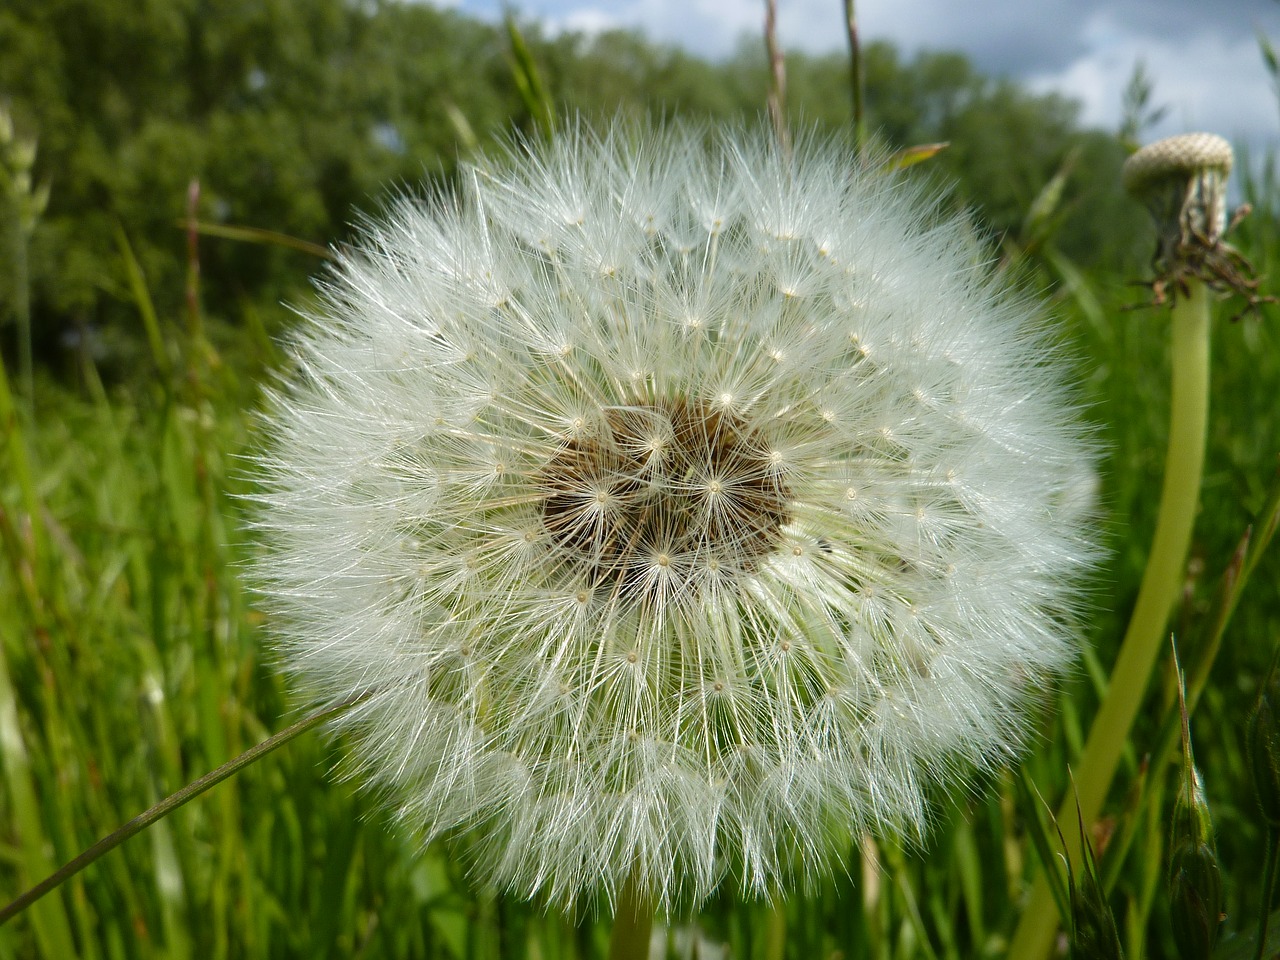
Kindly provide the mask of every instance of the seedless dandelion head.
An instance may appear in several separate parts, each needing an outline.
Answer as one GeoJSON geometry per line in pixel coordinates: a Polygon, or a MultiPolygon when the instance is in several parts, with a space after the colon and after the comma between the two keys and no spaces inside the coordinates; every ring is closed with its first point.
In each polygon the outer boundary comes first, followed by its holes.
{"type": "Polygon", "coordinates": [[[1088,540],[1091,457],[1033,303],[1009,293],[977,264],[963,228],[937,219],[901,181],[860,169],[842,146],[803,139],[785,154],[759,134],[617,127],[601,138],[577,128],[550,146],[522,146],[464,172],[457,193],[402,204],[340,260],[297,347],[297,378],[270,403],[259,526],[266,548],[257,569],[286,667],[318,702],[373,691],[338,724],[350,734],[352,765],[422,837],[456,840],[481,881],[563,905],[635,884],[663,908],[700,902],[726,878],[753,895],[829,873],[860,833],[921,835],[928,787],[1007,760],[1021,743],[1027,704],[1071,655],[1073,585],[1094,557],[1088,540]]]}

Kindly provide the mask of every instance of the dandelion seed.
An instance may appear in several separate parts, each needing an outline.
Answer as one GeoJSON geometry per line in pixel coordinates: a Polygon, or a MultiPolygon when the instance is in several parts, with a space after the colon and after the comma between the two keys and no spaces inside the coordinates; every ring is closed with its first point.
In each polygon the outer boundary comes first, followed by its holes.
{"type": "Polygon", "coordinates": [[[836,868],[854,835],[923,832],[927,784],[955,785],[968,769],[1003,763],[1020,743],[1028,701],[1072,655],[1073,584],[1093,560],[1081,483],[1092,456],[1040,328],[1039,311],[975,267],[961,227],[933,222],[917,196],[890,177],[858,170],[841,147],[808,141],[784,155],[758,135],[730,134],[708,145],[693,131],[634,132],[620,127],[600,139],[581,131],[473,169],[456,195],[421,207],[407,201],[340,261],[298,346],[299,379],[272,401],[260,527],[267,547],[257,575],[276,616],[282,660],[316,701],[337,702],[364,688],[373,694],[338,722],[350,735],[353,772],[374,785],[425,839],[453,838],[484,882],[563,905],[635,884],[660,908],[700,902],[727,878],[761,896],[836,868]]]}

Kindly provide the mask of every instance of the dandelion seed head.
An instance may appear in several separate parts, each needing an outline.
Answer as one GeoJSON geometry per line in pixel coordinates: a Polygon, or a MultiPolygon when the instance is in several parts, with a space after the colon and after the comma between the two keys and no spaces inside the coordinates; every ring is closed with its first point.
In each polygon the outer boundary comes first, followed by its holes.
{"type": "Polygon", "coordinates": [[[960,785],[969,771],[1006,762],[1021,744],[1027,706],[1072,656],[1076,584],[1096,556],[1090,538],[1092,454],[1034,304],[1002,288],[974,260],[964,235],[893,178],[860,169],[840,146],[804,139],[786,156],[759,134],[616,128],[598,137],[576,128],[552,145],[521,147],[469,170],[455,195],[401,205],[340,259],[296,348],[297,377],[271,401],[258,526],[266,547],[256,577],[272,609],[282,663],[319,703],[372,693],[336,723],[350,735],[351,773],[372,784],[422,838],[454,840],[482,882],[561,905],[618,892],[630,877],[664,909],[698,903],[726,879],[759,896],[833,871],[858,834],[921,836],[927,824],[926,789],[960,785]]]}

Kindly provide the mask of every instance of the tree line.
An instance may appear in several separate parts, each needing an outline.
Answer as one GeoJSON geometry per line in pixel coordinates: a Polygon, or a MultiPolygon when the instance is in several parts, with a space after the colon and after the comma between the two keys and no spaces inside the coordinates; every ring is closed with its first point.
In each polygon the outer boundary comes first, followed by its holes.
{"type": "MultiPolygon", "coordinates": [[[[24,270],[0,270],[0,315],[11,315],[17,284],[27,284],[38,354],[49,365],[73,345],[93,350],[104,364],[126,367],[144,348],[121,252],[125,237],[160,308],[180,309],[187,268],[182,231],[191,181],[199,182],[198,217],[202,222],[273,230],[321,245],[342,241],[355,221],[398,192],[449,179],[470,152],[537,121],[515,78],[518,70],[507,29],[429,5],[391,0],[8,0],[0,12],[0,103],[7,103],[17,129],[39,140],[33,176],[49,188],[49,199],[22,258],[24,270]]],[[[984,75],[961,54],[928,51],[909,58],[879,41],[864,49],[868,126],[884,150],[943,140],[951,145],[922,167],[996,237],[1027,238],[1029,209],[1056,176],[1063,200],[1054,206],[1054,241],[1062,252],[1084,268],[1129,257],[1142,220],[1119,192],[1116,173],[1124,153],[1115,135],[1081,129],[1075,103],[984,75]]],[[[769,83],[763,42],[746,37],[732,56],[714,63],[626,32],[548,35],[533,24],[520,25],[528,53],[556,110],[599,119],[618,113],[758,122],[769,83]]],[[[231,326],[250,308],[277,325],[288,315],[282,304],[304,299],[315,257],[280,246],[204,237],[199,260],[205,311],[231,326]]],[[[835,132],[851,123],[847,58],[788,54],[788,113],[798,122],[835,132]]]]}

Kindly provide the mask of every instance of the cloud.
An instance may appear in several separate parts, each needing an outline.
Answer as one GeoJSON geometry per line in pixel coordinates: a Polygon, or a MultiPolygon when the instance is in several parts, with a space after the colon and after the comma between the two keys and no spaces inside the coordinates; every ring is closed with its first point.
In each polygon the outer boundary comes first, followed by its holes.
{"type": "Polygon", "coordinates": [[[1198,129],[1210,129],[1234,139],[1248,140],[1256,147],[1275,139],[1280,123],[1275,94],[1253,36],[1237,32],[1206,30],[1176,36],[1134,29],[1109,9],[1091,15],[1083,31],[1088,52],[1059,69],[1030,74],[1025,78],[1032,89],[1043,91],[1067,91],[1083,103],[1082,121],[1088,124],[1114,129],[1120,123],[1122,92],[1140,61],[1153,82],[1152,105],[1169,107],[1165,119],[1146,134],[1149,138],[1198,129]]]}
{"type": "MultiPolygon", "coordinates": [[[[763,21],[763,5],[757,0],[633,0],[608,5],[608,16],[613,26],[624,26],[642,30],[650,40],[682,47],[703,56],[720,57],[729,54],[743,34],[760,33],[763,21]]],[[[603,12],[599,6],[581,6],[577,9],[598,14],[603,12]]],[[[549,0],[539,0],[545,6],[549,0]]]]}
{"type": "Polygon", "coordinates": [[[612,30],[631,26],[614,13],[595,7],[578,7],[557,20],[548,20],[548,25],[555,32],[563,31],[579,33],[589,36],[593,36],[612,30]]]}
{"type": "Polygon", "coordinates": [[[1081,5],[1062,2],[1027,2],[1023,0],[991,0],[980,4],[952,2],[948,0],[863,0],[858,8],[862,29],[867,37],[889,39],[908,52],[923,49],[963,50],[983,70],[1018,77],[1037,65],[1062,66],[1084,52],[1084,44],[1074,28],[1074,20],[1081,5]]]}
{"type": "MultiPolygon", "coordinates": [[[[1139,59],[1154,82],[1154,100],[1172,108],[1155,135],[1201,127],[1260,144],[1277,143],[1277,105],[1257,47],[1257,33],[1263,30],[1280,42],[1280,5],[1273,0],[1230,0],[1224,3],[1185,0],[858,0],[859,28],[864,41],[889,39],[908,57],[921,50],[962,51],[984,73],[1014,78],[1041,92],[1056,92],[1081,101],[1085,123],[1111,128],[1119,124],[1121,95],[1139,59]]],[[[755,41],[762,35],[763,0],[595,0],[524,0],[518,4],[521,13],[544,20],[550,28],[594,34],[610,28],[640,29],[652,41],[680,46],[696,54],[716,58],[730,54],[744,38],[755,41]]],[[[785,47],[816,53],[843,51],[846,41],[841,5],[835,0],[779,0],[779,31],[785,47]]],[[[463,10],[489,17],[499,16],[499,0],[460,0],[463,10]]]]}

